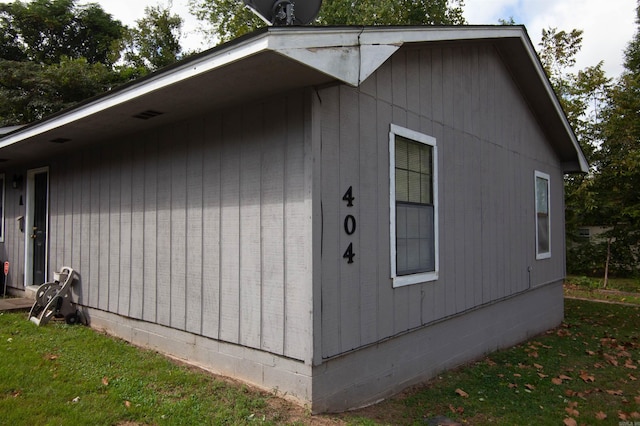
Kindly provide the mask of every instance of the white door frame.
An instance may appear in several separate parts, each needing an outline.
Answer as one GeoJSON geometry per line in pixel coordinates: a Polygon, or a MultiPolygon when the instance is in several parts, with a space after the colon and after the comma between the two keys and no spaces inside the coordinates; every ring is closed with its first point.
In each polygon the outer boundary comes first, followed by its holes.
{"type": "Polygon", "coordinates": [[[26,187],[26,206],[24,227],[25,249],[25,261],[24,286],[33,284],[33,263],[34,259],[33,240],[31,236],[33,232],[34,210],[35,199],[34,195],[35,187],[35,175],[46,172],[47,176],[46,213],[46,228],[45,232],[46,237],[45,252],[45,282],[47,282],[48,276],[48,269],[49,253],[48,254],[49,241],[49,166],[27,170],[26,187]]]}

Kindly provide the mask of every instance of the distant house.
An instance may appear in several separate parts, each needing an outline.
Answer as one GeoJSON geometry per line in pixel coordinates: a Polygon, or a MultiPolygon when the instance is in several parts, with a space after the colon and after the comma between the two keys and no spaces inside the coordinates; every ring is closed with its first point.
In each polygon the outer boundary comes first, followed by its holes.
{"type": "Polygon", "coordinates": [[[565,274],[563,174],[587,171],[587,164],[523,26],[468,26],[460,27],[421,27],[267,28],[218,47],[1,137],[0,166],[5,188],[0,256],[12,262],[8,283],[14,293],[47,280],[64,264],[80,273],[76,297],[94,327],[269,390],[275,389],[318,412],[343,410],[375,402],[447,369],[559,325],[563,316],[562,280],[565,274]]]}

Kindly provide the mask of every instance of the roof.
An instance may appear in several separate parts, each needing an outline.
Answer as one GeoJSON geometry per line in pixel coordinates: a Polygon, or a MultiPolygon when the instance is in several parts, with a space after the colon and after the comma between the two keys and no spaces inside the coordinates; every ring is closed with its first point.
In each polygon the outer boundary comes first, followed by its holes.
{"type": "Polygon", "coordinates": [[[204,108],[223,108],[294,89],[339,81],[356,87],[373,73],[398,49],[407,44],[459,41],[490,41],[496,46],[538,119],[543,126],[563,165],[563,172],[587,172],[588,164],[523,26],[421,26],[416,27],[267,27],[233,41],[206,51],[65,110],[0,136],[0,154],[6,166],[23,163],[44,155],[54,155],[89,144],[181,120],[204,108]]]}

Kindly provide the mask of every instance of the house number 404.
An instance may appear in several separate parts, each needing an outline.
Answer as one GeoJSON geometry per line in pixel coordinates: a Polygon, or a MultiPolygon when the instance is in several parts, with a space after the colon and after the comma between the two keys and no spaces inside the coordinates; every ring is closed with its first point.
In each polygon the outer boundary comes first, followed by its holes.
{"type": "MultiPolygon", "coordinates": [[[[356,220],[354,216],[349,214],[345,217],[343,224],[345,233],[350,236],[354,234],[356,230],[356,220]]],[[[347,259],[347,262],[350,264],[354,263],[355,252],[353,250],[353,242],[349,242],[349,244],[346,250],[343,255],[343,258],[347,259]]],[[[353,202],[355,198],[353,195],[353,190],[351,185],[344,195],[342,199],[347,202],[347,207],[350,208],[354,206],[353,202]]]]}

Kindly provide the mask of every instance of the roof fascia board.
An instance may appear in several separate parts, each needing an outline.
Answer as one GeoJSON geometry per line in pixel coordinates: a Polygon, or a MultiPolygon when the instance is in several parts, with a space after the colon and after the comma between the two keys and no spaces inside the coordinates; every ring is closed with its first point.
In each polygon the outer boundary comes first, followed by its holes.
{"type": "Polygon", "coordinates": [[[0,142],[0,149],[21,141],[41,134],[108,109],[175,83],[191,78],[266,50],[268,46],[268,39],[266,33],[256,38],[248,40],[244,43],[217,50],[213,53],[195,61],[190,61],[168,72],[160,72],[155,76],[127,87],[112,94],[108,94],[80,107],[72,109],[48,120],[46,119],[22,130],[9,135],[0,142]]]}

